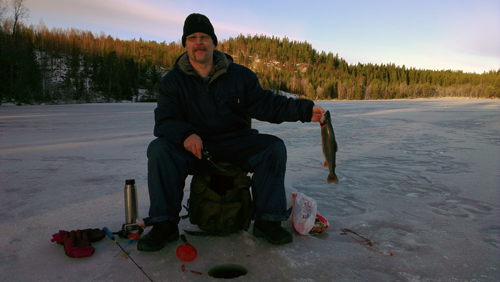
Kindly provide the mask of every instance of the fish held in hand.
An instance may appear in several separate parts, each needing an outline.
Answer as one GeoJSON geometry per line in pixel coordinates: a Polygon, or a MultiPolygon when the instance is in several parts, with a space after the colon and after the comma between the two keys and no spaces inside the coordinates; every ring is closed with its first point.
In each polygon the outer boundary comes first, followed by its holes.
{"type": "Polygon", "coordinates": [[[323,152],[325,159],[324,167],[329,169],[329,174],[327,178],[327,181],[329,184],[333,182],[333,183],[338,184],[339,182],[338,178],[335,172],[336,164],[336,153],[338,150],[337,142],[336,141],[334,131],[331,122],[330,112],[326,111],[323,115],[320,121],[321,128],[322,144],[323,152]]]}

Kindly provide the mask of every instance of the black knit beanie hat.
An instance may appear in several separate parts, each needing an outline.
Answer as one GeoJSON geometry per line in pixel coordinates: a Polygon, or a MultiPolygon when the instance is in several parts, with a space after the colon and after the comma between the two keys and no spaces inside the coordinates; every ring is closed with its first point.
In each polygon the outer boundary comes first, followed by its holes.
{"type": "Polygon", "coordinates": [[[209,19],[205,15],[194,13],[189,15],[186,19],[184,23],[182,39],[182,44],[185,48],[186,44],[186,37],[192,34],[197,32],[201,32],[211,36],[212,40],[213,40],[214,46],[217,46],[217,38],[214,32],[214,29],[209,19]]]}

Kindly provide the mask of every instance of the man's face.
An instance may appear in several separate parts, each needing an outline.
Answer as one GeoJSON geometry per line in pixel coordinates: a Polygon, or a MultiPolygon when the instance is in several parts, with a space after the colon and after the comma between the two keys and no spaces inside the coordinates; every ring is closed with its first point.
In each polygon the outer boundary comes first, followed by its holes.
{"type": "Polygon", "coordinates": [[[198,32],[190,35],[186,37],[186,46],[185,48],[188,54],[190,61],[200,64],[205,64],[212,63],[213,53],[215,47],[212,38],[208,35],[204,33],[198,32]]]}

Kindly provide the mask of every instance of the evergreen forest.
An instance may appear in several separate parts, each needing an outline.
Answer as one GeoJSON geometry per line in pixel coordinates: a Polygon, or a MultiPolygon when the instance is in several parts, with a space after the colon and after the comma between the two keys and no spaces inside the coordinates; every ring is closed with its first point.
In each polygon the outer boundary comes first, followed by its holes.
{"type": "MultiPolygon", "coordinates": [[[[0,25],[0,103],[31,104],[85,103],[89,102],[138,101],[156,101],[159,82],[162,76],[172,68],[176,60],[184,51],[180,42],[160,43],[153,41],[135,40],[123,41],[102,33],[98,35],[88,31],[55,29],[49,30],[42,22],[37,26],[24,26],[21,22],[14,27],[12,21],[5,20],[0,25]]],[[[337,54],[318,52],[307,42],[292,41],[287,38],[240,34],[236,37],[220,41],[217,48],[233,57],[235,62],[249,67],[257,74],[263,88],[291,93],[314,100],[327,99],[351,100],[460,97],[458,98],[487,98],[500,96],[500,70],[492,70],[481,74],[450,70],[427,70],[391,64],[349,64],[337,54]]]]}

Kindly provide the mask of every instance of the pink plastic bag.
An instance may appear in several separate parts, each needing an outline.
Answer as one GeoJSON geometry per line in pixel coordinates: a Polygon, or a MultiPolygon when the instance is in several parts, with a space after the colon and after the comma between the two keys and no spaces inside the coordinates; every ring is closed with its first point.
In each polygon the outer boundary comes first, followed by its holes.
{"type": "Polygon", "coordinates": [[[316,215],[316,217],[315,222],[313,227],[309,232],[309,234],[318,234],[323,232],[329,227],[329,223],[327,219],[320,215],[319,212],[316,215]]]}

